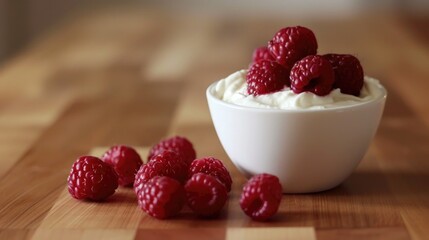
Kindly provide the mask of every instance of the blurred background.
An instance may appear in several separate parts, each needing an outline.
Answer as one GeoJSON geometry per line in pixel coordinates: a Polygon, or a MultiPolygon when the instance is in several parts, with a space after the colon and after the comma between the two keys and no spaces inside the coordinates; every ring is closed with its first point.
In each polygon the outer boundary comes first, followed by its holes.
{"type": "Polygon", "coordinates": [[[351,0],[347,1],[341,0],[310,1],[292,0],[267,0],[263,1],[255,0],[219,0],[215,1],[201,0],[142,0],[138,1],[124,0],[6,0],[0,0],[0,64],[18,52],[39,36],[59,26],[64,22],[74,18],[78,18],[81,14],[107,7],[120,7],[132,4],[139,8],[148,8],[171,14],[194,14],[223,16],[230,17],[248,15],[255,17],[284,18],[297,18],[305,16],[307,18],[333,18],[359,15],[364,16],[368,14],[375,15],[380,12],[394,14],[400,17],[409,18],[410,24],[427,24],[429,17],[429,0],[351,0]]]}

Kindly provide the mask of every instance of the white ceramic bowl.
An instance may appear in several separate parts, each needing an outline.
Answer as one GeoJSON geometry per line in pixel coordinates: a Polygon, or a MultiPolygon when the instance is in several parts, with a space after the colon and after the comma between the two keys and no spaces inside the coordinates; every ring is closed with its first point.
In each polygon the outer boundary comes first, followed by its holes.
{"type": "Polygon", "coordinates": [[[305,193],[323,191],[337,186],[349,176],[357,166],[365,154],[377,129],[383,112],[387,92],[382,88],[383,94],[374,100],[354,105],[329,109],[313,110],[285,110],[263,109],[241,106],[225,102],[214,96],[216,82],[208,87],[206,94],[213,123],[220,141],[229,157],[238,169],[248,177],[262,173],[269,173],[278,176],[283,187],[283,193],[305,193]]]}

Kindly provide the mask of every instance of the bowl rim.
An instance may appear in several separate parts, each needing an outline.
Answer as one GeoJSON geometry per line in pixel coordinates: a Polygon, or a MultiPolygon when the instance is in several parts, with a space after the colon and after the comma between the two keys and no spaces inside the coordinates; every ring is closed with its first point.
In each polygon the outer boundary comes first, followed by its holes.
{"type": "Polygon", "coordinates": [[[342,106],[330,108],[318,109],[289,109],[267,108],[260,108],[248,106],[239,105],[232,103],[227,102],[220,99],[214,95],[214,90],[216,85],[221,79],[210,84],[206,90],[206,96],[209,102],[211,101],[229,108],[246,111],[261,112],[284,113],[301,113],[324,112],[337,112],[354,110],[354,109],[362,107],[384,101],[387,97],[387,91],[384,86],[380,85],[381,94],[372,100],[351,105],[342,106]]]}

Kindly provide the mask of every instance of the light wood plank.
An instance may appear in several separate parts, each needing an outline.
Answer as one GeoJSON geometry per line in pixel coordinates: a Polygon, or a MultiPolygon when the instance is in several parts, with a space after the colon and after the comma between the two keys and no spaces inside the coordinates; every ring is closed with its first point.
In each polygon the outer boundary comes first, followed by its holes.
{"type": "Polygon", "coordinates": [[[85,229],[57,229],[53,230],[45,229],[38,229],[34,234],[31,239],[34,240],[53,240],[60,239],[69,240],[77,239],[88,240],[101,239],[112,240],[119,239],[130,240],[134,239],[135,232],[131,230],[119,229],[89,229],[91,230],[85,229]]]}
{"type": "Polygon", "coordinates": [[[135,194],[131,188],[119,188],[116,193],[105,201],[100,203],[79,201],[71,197],[67,189],[62,192],[49,212],[40,224],[39,229],[56,229],[60,228],[69,229],[108,229],[112,228],[117,229],[136,229],[139,223],[141,216],[141,210],[138,208],[135,194]]]}
{"type": "Polygon", "coordinates": [[[261,239],[270,239],[274,240],[289,239],[315,240],[316,239],[314,228],[308,227],[284,228],[270,228],[227,228],[226,238],[227,240],[240,239],[256,240],[261,239]]]}

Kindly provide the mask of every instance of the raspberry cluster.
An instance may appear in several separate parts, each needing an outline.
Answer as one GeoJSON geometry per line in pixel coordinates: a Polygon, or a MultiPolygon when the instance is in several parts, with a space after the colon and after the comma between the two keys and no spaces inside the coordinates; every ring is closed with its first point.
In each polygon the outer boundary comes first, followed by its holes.
{"type": "Polygon", "coordinates": [[[138,199],[138,203],[142,210],[154,217],[162,219],[172,217],[177,215],[186,203],[197,215],[207,217],[215,216],[219,214],[226,202],[231,187],[232,181],[230,174],[221,161],[213,157],[208,157],[196,159],[196,153],[191,142],[187,138],[177,136],[162,140],[157,144],[153,146],[149,153],[148,162],[140,168],[135,177],[134,188],[138,199]]]}
{"type": "MultiPolygon", "coordinates": [[[[150,149],[148,162],[144,165],[139,155],[133,148],[122,145],[114,146],[104,153],[101,159],[93,156],[82,156],[72,166],[68,181],[68,190],[73,197],[80,200],[102,201],[114,194],[119,185],[126,187],[133,186],[136,194],[139,207],[150,216],[160,219],[167,219],[178,215],[186,203],[196,215],[203,217],[214,217],[220,214],[228,199],[228,194],[231,190],[232,180],[229,172],[221,160],[213,157],[205,157],[196,159],[196,154],[192,144],[187,138],[175,136],[161,141],[150,149]]],[[[255,176],[244,186],[240,201],[240,205],[244,212],[254,220],[265,221],[277,212],[280,204],[282,188],[277,177],[265,174],[255,176]]]]}
{"type": "Polygon", "coordinates": [[[333,54],[317,55],[318,44],[315,35],[310,29],[300,26],[281,28],[268,43],[268,46],[255,49],[252,56],[252,62],[248,70],[246,78],[248,94],[255,96],[279,91],[286,87],[290,87],[293,92],[298,94],[302,92],[311,92],[319,96],[324,96],[330,93],[334,89],[339,88],[341,93],[359,96],[364,82],[364,76],[361,64],[357,58],[351,55],[345,54],[333,54]]]}
{"type": "Polygon", "coordinates": [[[226,203],[232,182],[231,176],[221,161],[213,157],[207,157],[196,159],[188,160],[191,152],[195,159],[195,151],[190,141],[185,138],[179,137],[175,137],[163,140],[151,149],[150,154],[149,161],[139,169],[135,177],[134,188],[140,208],[151,216],[161,219],[168,218],[178,215],[183,206],[186,204],[198,215],[204,217],[212,217],[218,215],[221,211],[226,203]],[[182,148],[177,149],[177,146],[186,146],[182,148]],[[161,151],[159,146],[163,146],[161,151]]]}

